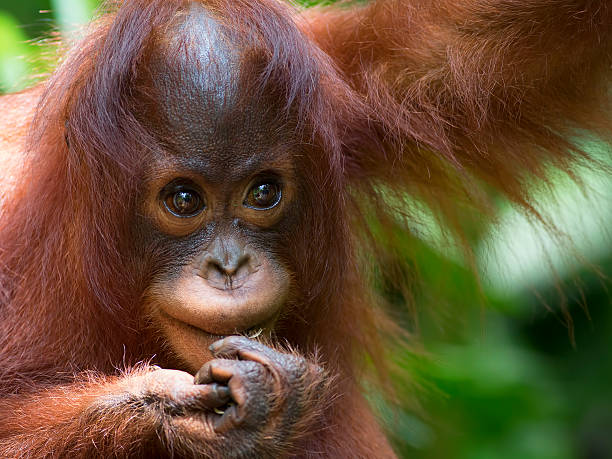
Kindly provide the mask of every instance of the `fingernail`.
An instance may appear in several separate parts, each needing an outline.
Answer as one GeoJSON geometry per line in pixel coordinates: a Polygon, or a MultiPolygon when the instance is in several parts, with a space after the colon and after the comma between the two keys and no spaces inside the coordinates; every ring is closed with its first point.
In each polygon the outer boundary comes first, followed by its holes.
{"type": "Polygon", "coordinates": [[[216,351],[221,347],[223,343],[223,339],[222,339],[212,343],[209,347],[209,349],[211,352],[215,352],[216,351]]]}

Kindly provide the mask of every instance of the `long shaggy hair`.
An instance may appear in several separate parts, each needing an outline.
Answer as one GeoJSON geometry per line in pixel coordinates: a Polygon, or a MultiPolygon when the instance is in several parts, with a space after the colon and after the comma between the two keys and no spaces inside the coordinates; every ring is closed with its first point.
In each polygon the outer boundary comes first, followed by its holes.
{"type": "MultiPolygon", "coordinates": [[[[304,230],[291,236],[295,284],[299,295],[280,321],[276,335],[304,354],[317,351],[330,370],[339,375],[340,401],[329,408],[337,413],[326,445],[310,445],[327,454],[342,453],[353,413],[341,404],[360,403],[358,383],[374,369],[383,385],[388,381],[390,348],[405,342],[403,333],[388,316],[386,304],[372,288],[379,272],[408,298],[413,280],[390,262],[400,250],[396,230],[409,231],[414,197],[434,212],[442,224],[454,231],[469,258],[470,250],[465,231],[465,213],[494,220],[496,213],[489,196],[501,194],[529,214],[540,217],[526,186],[528,179],[546,180],[551,165],[571,175],[575,164],[599,165],[579,145],[586,132],[610,142],[610,69],[612,58],[612,6],[590,7],[591,1],[523,0],[446,2],[439,0],[390,0],[298,11],[272,0],[208,0],[201,3],[218,19],[241,57],[240,87],[244,94],[256,94],[293,126],[302,156],[298,168],[311,191],[305,198],[304,230]]],[[[0,391],[6,396],[74,380],[74,374],[88,370],[111,375],[117,368],[151,358],[159,347],[146,332],[139,305],[150,276],[146,266],[124,260],[131,246],[129,226],[142,173],[142,158],[158,142],[139,120],[138,107],[155,96],[147,82],[149,60],[189,3],[178,0],[132,0],[106,3],[105,14],[92,24],[85,38],[68,52],[49,81],[19,96],[39,100],[26,146],[26,169],[8,199],[3,199],[0,239],[0,391]]],[[[350,436],[369,451],[367,425],[350,436]]],[[[3,421],[0,434],[18,429],[12,421],[3,421]]],[[[11,396],[4,405],[16,410],[22,402],[11,396]]],[[[9,111],[18,101],[14,96],[3,101],[9,111]]],[[[177,50],[189,49],[188,43],[177,43],[177,50]]],[[[0,145],[12,142],[8,135],[0,145]]]]}

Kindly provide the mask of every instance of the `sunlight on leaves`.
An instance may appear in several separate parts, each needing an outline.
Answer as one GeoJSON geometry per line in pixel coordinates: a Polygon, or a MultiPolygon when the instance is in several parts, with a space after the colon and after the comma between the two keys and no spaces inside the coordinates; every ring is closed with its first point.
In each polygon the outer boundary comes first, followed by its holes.
{"type": "MultiPolygon", "coordinates": [[[[612,241],[612,177],[604,172],[598,173],[586,168],[577,168],[577,176],[582,185],[561,174],[553,174],[554,189],[537,190],[533,201],[542,204],[537,208],[547,220],[554,221],[556,226],[552,231],[540,223],[508,207],[502,216],[498,229],[491,232],[479,247],[478,258],[485,280],[495,291],[503,296],[524,288],[536,287],[543,284],[554,284],[556,277],[569,277],[581,264],[596,263],[609,254],[612,241]]],[[[608,154],[608,164],[610,151],[599,151],[596,155],[604,161],[608,154]]]]}
{"type": "Polygon", "coordinates": [[[63,35],[69,36],[77,30],[84,24],[85,24],[92,18],[94,9],[96,8],[98,2],[91,0],[87,1],[79,0],[52,0],[53,11],[58,22],[63,35]]]}

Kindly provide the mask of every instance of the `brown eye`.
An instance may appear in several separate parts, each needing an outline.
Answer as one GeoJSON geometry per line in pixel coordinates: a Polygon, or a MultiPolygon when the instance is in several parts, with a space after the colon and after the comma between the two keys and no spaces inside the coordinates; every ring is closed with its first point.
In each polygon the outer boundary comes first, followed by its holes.
{"type": "Polygon", "coordinates": [[[163,200],[166,209],[172,214],[178,217],[192,217],[200,213],[204,207],[204,202],[199,192],[193,189],[180,185],[176,185],[169,188],[164,194],[165,196],[163,200]]]}
{"type": "Polygon", "coordinates": [[[250,189],[244,202],[244,206],[258,210],[266,210],[275,206],[280,202],[281,196],[281,189],[279,184],[272,182],[268,183],[261,183],[257,184],[250,189]]]}

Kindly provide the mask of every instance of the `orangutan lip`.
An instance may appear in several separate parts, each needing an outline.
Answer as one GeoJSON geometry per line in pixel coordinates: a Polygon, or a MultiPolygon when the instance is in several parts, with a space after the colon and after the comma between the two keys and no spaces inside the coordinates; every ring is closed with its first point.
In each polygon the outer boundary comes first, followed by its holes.
{"type": "Polygon", "coordinates": [[[193,331],[198,333],[202,333],[213,337],[221,339],[229,335],[225,334],[221,335],[212,333],[202,329],[182,320],[178,319],[167,312],[163,308],[159,308],[159,312],[162,317],[168,321],[189,329],[193,331]]]}
{"type": "Polygon", "coordinates": [[[263,324],[254,326],[244,330],[236,330],[232,333],[219,334],[213,333],[184,321],[181,320],[174,317],[161,308],[158,310],[162,316],[169,321],[174,322],[191,330],[198,333],[202,333],[214,338],[222,339],[228,336],[237,335],[242,335],[254,340],[265,332],[265,331],[270,329],[270,323],[263,324]]]}

